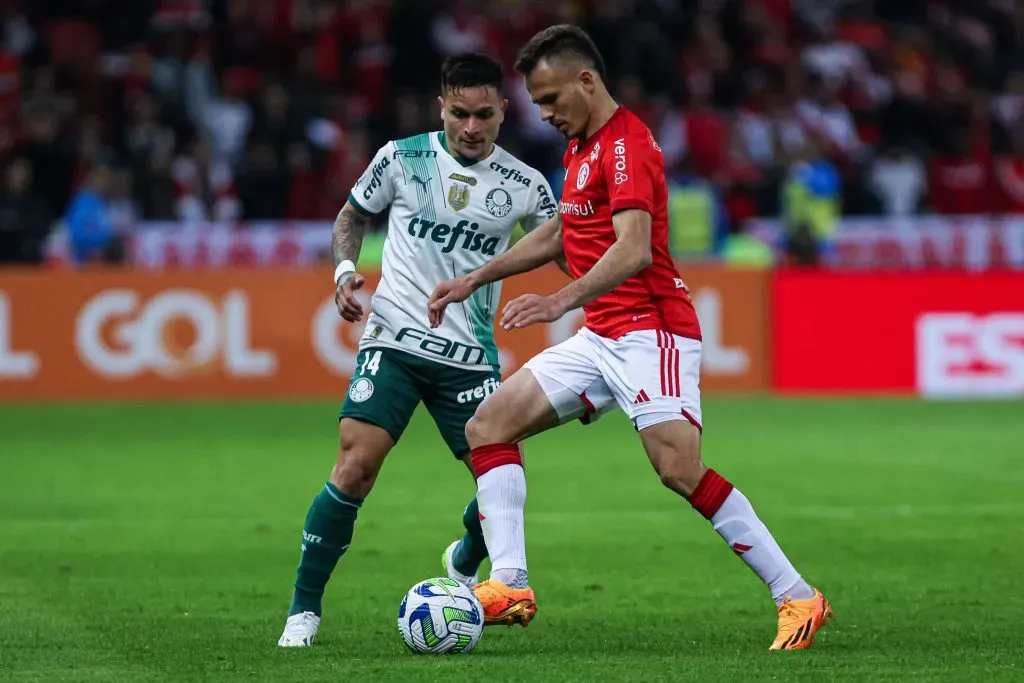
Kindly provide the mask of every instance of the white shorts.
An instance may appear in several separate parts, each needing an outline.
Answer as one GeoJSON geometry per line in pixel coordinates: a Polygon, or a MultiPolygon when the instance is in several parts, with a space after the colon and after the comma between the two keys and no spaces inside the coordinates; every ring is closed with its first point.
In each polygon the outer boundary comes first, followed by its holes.
{"type": "Polygon", "coordinates": [[[607,339],[583,327],[576,335],[528,360],[524,366],[532,372],[563,423],[573,419],[591,422],[618,406],[624,410],[638,430],[669,420],[686,419],[702,430],[699,379],[701,360],[701,342],[658,330],[643,330],[629,333],[616,340],[607,339]]]}

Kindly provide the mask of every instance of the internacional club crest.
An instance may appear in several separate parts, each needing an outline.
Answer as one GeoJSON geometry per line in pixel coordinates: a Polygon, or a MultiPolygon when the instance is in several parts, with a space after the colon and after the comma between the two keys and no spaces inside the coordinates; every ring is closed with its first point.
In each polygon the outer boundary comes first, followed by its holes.
{"type": "Polygon", "coordinates": [[[508,215],[512,208],[512,202],[510,194],[506,190],[499,188],[495,188],[490,191],[486,198],[486,207],[488,212],[492,215],[498,218],[502,218],[508,215]]]}
{"type": "Polygon", "coordinates": [[[590,164],[585,160],[581,165],[579,169],[576,181],[576,185],[577,189],[581,189],[585,186],[590,174],[590,164]]]}

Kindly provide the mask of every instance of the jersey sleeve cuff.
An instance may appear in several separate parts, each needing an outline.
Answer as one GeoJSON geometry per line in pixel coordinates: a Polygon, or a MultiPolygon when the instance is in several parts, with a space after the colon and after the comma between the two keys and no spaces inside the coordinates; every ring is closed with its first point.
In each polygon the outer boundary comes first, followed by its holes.
{"type": "Polygon", "coordinates": [[[368,217],[373,217],[377,215],[373,212],[369,210],[364,207],[357,201],[352,193],[350,193],[347,201],[361,214],[368,217]]]}
{"type": "Polygon", "coordinates": [[[625,210],[636,209],[642,210],[653,215],[652,207],[650,203],[641,199],[631,198],[617,200],[612,202],[610,206],[610,210],[612,214],[625,210]]]}

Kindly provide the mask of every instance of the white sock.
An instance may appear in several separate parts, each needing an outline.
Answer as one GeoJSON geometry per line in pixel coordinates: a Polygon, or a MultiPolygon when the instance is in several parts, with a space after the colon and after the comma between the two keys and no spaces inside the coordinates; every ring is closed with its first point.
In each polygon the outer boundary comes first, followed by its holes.
{"type": "Polygon", "coordinates": [[[806,599],[813,596],[813,590],[798,573],[764,524],[760,521],[747,498],[738,490],[733,488],[711,520],[715,529],[731,547],[769,587],[776,603],[781,605],[787,596],[797,599],[806,599]]]}
{"type": "Polygon", "coordinates": [[[477,478],[477,501],[482,518],[481,525],[491,563],[491,578],[514,588],[528,587],[524,526],[524,509],[526,497],[526,485],[524,469],[518,464],[504,464],[489,470],[477,478]]]}

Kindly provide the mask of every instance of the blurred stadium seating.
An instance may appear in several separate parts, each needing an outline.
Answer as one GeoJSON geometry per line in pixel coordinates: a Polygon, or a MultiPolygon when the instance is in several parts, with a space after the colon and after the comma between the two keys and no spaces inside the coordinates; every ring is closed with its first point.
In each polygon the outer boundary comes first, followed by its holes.
{"type": "Polygon", "coordinates": [[[753,224],[755,234],[788,244],[805,229],[827,241],[841,231],[840,216],[872,216],[875,229],[922,214],[1000,216],[1024,212],[1024,6],[1009,0],[622,0],[612,1],[464,0],[411,2],[314,0],[10,0],[2,4],[0,44],[0,165],[4,170],[0,214],[0,261],[40,262],[54,249],[59,260],[120,260],[126,252],[115,247],[144,222],[221,223],[331,220],[373,151],[388,139],[439,126],[435,106],[438,66],[445,53],[486,49],[509,66],[509,113],[499,143],[547,173],[557,188],[563,139],[538,119],[512,64],[517,47],[540,26],[563,21],[585,25],[608,60],[613,88],[621,102],[637,111],[656,132],[678,191],[710,198],[714,213],[700,218],[704,237],[676,247],[680,256],[729,256],[730,236],[753,224]],[[75,230],[103,207],[110,228],[80,240],[75,230]],[[75,237],[71,246],[50,236],[67,228],[75,237]],[[766,231],[753,218],[778,220],[766,231]]]}

